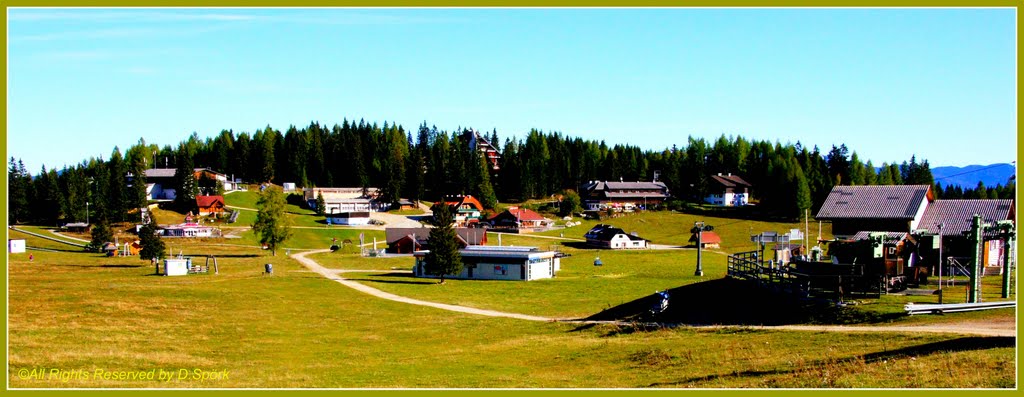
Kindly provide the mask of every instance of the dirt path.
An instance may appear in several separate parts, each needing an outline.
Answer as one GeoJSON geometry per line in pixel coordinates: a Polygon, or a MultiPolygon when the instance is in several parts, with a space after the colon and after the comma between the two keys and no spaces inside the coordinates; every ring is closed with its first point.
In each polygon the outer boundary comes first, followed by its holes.
{"type": "Polygon", "coordinates": [[[553,321],[550,318],[478,309],[412,299],[388,293],[344,278],[335,270],[325,268],[314,261],[305,257],[309,254],[328,252],[330,250],[316,250],[318,251],[305,252],[292,255],[292,257],[311,270],[329,279],[356,290],[373,296],[398,302],[431,307],[457,312],[495,317],[504,317],[535,321],[553,321]]]}
{"type": "MultiPolygon", "coordinates": [[[[1016,325],[1013,321],[1003,320],[1002,321],[982,322],[978,321],[940,324],[893,326],[846,326],[812,325],[754,326],[715,326],[671,325],[698,329],[723,329],[730,328],[819,332],[897,332],[914,333],[918,332],[935,333],[948,333],[987,336],[1016,337],[1016,325]]],[[[403,271],[354,270],[328,269],[305,256],[318,253],[331,252],[327,250],[314,250],[290,255],[310,270],[350,288],[377,297],[403,303],[432,307],[456,312],[495,317],[513,318],[531,321],[576,323],[577,324],[602,324],[629,325],[629,323],[613,321],[588,321],[564,318],[553,318],[473,308],[419,300],[391,294],[344,278],[341,274],[363,272],[407,272],[403,271]]]]}

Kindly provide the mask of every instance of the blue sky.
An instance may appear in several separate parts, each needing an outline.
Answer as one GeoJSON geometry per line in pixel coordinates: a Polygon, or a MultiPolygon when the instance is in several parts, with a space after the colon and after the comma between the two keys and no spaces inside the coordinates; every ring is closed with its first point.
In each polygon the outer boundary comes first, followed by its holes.
{"type": "Polygon", "coordinates": [[[520,138],[532,128],[660,150],[675,144],[684,147],[688,134],[713,140],[722,134],[817,145],[825,151],[841,142],[876,164],[908,160],[913,153],[936,166],[1008,162],[1016,159],[1016,18],[1014,9],[218,9],[37,9],[8,10],[8,155],[23,159],[30,172],[76,163],[91,156],[108,157],[115,145],[124,150],[141,137],[151,143],[176,145],[194,131],[204,138],[225,129],[251,132],[268,124],[283,131],[290,125],[304,126],[315,120],[331,126],[344,118],[396,122],[411,130],[424,121],[446,131],[465,126],[520,138]]]}

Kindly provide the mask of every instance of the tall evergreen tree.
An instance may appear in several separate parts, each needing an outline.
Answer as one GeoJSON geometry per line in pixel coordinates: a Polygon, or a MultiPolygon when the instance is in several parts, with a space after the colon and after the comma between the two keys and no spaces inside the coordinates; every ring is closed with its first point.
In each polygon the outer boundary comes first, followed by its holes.
{"type": "Polygon", "coordinates": [[[175,195],[174,202],[175,206],[182,212],[186,212],[195,210],[196,204],[196,197],[199,192],[198,182],[195,177],[195,170],[191,159],[185,146],[181,145],[176,159],[177,163],[174,178],[175,195]]]}
{"type": "Polygon", "coordinates": [[[128,210],[133,207],[129,204],[132,200],[132,193],[129,189],[126,177],[128,173],[127,165],[122,156],[118,147],[115,147],[107,164],[109,180],[109,203],[110,217],[111,221],[122,222],[126,221],[128,210]]]}
{"type": "Polygon", "coordinates": [[[315,211],[318,216],[324,216],[326,211],[326,203],[321,191],[318,191],[315,200],[315,207],[316,205],[315,211]]]}
{"type": "Polygon", "coordinates": [[[113,242],[114,238],[109,222],[101,216],[96,223],[95,221],[91,231],[91,238],[90,247],[97,252],[102,252],[103,245],[108,242],[113,242]]]}
{"type": "Polygon", "coordinates": [[[443,284],[445,275],[454,275],[460,273],[464,267],[459,250],[458,236],[453,226],[454,218],[454,208],[441,202],[432,207],[433,215],[430,222],[433,226],[428,237],[429,251],[426,255],[424,270],[426,274],[440,277],[440,284],[443,284]]]}
{"type": "Polygon", "coordinates": [[[855,150],[851,155],[849,163],[849,185],[866,185],[865,166],[860,160],[855,150]]]}
{"type": "Polygon", "coordinates": [[[29,193],[31,180],[24,168],[23,164],[20,160],[16,162],[13,156],[10,160],[8,176],[8,223],[12,225],[27,221],[29,217],[29,193]]]}
{"type": "Polygon", "coordinates": [[[141,248],[139,255],[140,259],[144,260],[163,259],[166,254],[166,249],[165,244],[161,238],[157,234],[157,228],[154,217],[150,216],[145,219],[142,227],[139,232],[139,236],[141,248]]]}
{"type": "Polygon", "coordinates": [[[977,185],[974,190],[974,196],[973,198],[982,200],[989,199],[988,194],[988,190],[982,181],[979,181],[977,185]]]}
{"type": "Polygon", "coordinates": [[[490,209],[496,208],[498,201],[492,185],[490,181],[490,168],[486,159],[482,156],[477,156],[476,179],[478,184],[475,190],[474,194],[485,208],[490,209]]]}

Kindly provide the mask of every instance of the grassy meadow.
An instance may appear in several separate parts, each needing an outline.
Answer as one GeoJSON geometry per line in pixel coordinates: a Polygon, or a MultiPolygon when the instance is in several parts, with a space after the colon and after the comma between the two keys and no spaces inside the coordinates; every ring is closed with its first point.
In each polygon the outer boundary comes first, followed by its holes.
{"type": "MultiPolygon", "coordinates": [[[[628,233],[636,231],[638,235],[651,241],[656,244],[683,246],[692,245],[688,241],[691,236],[690,230],[698,220],[714,227],[713,231],[722,238],[720,250],[730,253],[755,250],[755,244],[750,241],[750,235],[771,231],[783,234],[794,228],[804,229],[804,222],[785,223],[718,217],[706,215],[698,215],[669,211],[642,211],[631,214],[599,221],[595,220],[574,219],[574,221],[582,221],[581,225],[563,229],[556,229],[535,234],[540,235],[582,239],[584,234],[598,223],[609,224],[622,229],[628,233]]],[[[823,223],[821,237],[824,239],[832,239],[831,224],[823,223]]],[[[812,221],[809,225],[809,235],[812,241],[818,237],[818,224],[812,221]]]]}
{"type": "MultiPolygon", "coordinates": [[[[174,240],[174,254],[217,256],[220,273],[171,277],[155,276],[152,265],[135,257],[107,257],[11,231],[12,238],[25,238],[29,246],[63,250],[59,252],[30,251],[35,259],[28,262],[28,254],[8,254],[9,385],[14,388],[223,388],[439,388],[909,388],[1016,387],[1015,338],[958,336],[953,334],[800,332],[739,327],[719,329],[681,328],[643,330],[631,327],[537,322],[462,314],[379,299],[345,287],[309,271],[280,251],[275,258],[246,239],[174,240]],[[96,379],[95,371],[164,372],[177,374],[182,370],[227,374],[211,379],[174,376],[169,380],[96,379]],[[87,375],[66,379],[50,376],[49,370],[81,371],[87,375]],[[274,264],[274,275],[263,275],[264,263],[274,264]],[[39,368],[46,374],[31,376],[39,368]]],[[[658,290],[674,288],[673,308],[703,306],[731,292],[718,290],[718,295],[685,295],[687,289],[703,293],[725,275],[725,255],[709,252],[704,257],[704,279],[693,276],[694,250],[622,252],[598,251],[550,239],[503,234],[503,245],[558,246],[567,256],[555,279],[526,282],[490,282],[450,280],[444,284],[381,272],[412,267],[412,258],[363,258],[352,249],[309,256],[328,268],[371,271],[344,275],[375,288],[414,298],[492,309],[556,317],[582,317],[630,304],[658,290]],[[593,267],[594,256],[600,256],[605,265],[593,267]]],[[[685,215],[673,214],[663,223],[641,215],[613,220],[635,222],[642,236],[673,245],[673,232],[662,228],[692,226],[685,215]]],[[[289,247],[327,248],[332,235],[345,236],[356,229],[298,229],[289,247]]],[[[907,323],[1013,318],[1012,310],[895,319],[907,323]]],[[[865,302],[856,309],[883,316],[899,310],[907,299],[933,302],[935,297],[887,297],[865,302]]],[[[997,294],[998,277],[986,277],[983,292],[997,294]]],[[[706,219],[707,223],[745,235],[744,224],[732,226],[706,219]]],[[[947,302],[960,293],[947,289],[947,302]]],[[[745,302],[755,308],[765,302],[745,302]]]]}

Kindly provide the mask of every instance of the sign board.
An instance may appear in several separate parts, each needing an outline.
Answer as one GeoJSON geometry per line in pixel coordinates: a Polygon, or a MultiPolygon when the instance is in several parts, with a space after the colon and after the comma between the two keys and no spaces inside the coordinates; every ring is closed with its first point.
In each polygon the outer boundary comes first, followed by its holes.
{"type": "Polygon", "coordinates": [[[798,240],[802,240],[804,236],[802,231],[799,229],[790,229],[789,234],[788,232],[789,238],[789,240],[793,241],[798,240]]]}

